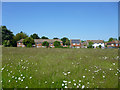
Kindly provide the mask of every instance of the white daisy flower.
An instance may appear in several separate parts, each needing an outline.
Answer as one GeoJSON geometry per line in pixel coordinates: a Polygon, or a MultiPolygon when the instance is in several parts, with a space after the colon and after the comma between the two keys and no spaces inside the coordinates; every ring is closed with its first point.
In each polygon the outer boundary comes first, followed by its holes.
{"type": "Polygon", "coordinates": [[[85,76],[82,77],[85,78],[85,76]]]}
{"type": "Polygon", "coordinates": [[[82,89],[85,88],[84,84],[83,86],[82,84],[82,89]]]}

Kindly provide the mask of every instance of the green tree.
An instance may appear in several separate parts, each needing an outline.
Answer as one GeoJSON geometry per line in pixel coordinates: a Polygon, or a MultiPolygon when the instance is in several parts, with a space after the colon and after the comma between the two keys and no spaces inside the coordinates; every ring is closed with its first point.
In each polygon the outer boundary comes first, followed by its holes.
{"type": "Polygon", "coordinates": [[[117,38],[111,38],[113,37],[109,38],[108,42],[110,42],[114,40],[117,40],[117,38]]]}
{"type": "Polygon", "coordinates": [[[21,32],[16,34],[16,36],[12,37],[17,41],[18,41],[22,39],[24,39],[28,37],[28,35],[24,33],[21,31],[21,32]]]}
{"type": "Polygon", "coordinates": [[[37,35],[39,34],[34,33],[34,34],[30,36],[31,38],[35,39],[39,39],[41,38],[37,35]]]}
{"type": "Polygon", "coordinates": [[[5,47],[9,47],[11,44],[10,45],[10,40],[5,40],[4,39],[3,44],[5,47]]]}
{"type": "Polygon", "coordinates": [[[60,39],[56,37],[54,38],[52,39],[60,39]]]}
{"type": "Polygon", "coordinates": [[[68,38],[64,37],[61,39],[63,43],[63,45],[70,45],[70,40],[68,38]]]}
{"type": "Polygon", "coordinates": [[[56,47],[62,46],[61,45],[59,41],[58,41],[56,41],[52,44],[56,47]]]}
{"type": "Polygon", "coordinates": [[[28,37],[23,40],[23,44],[27,47],[32,47],[33,44],[35,44],[34,39],[30,37],[28,37]]]}
{"type": "Polygon", "coordinates": [[[93,48],[92,44],[93,46],[93,42],[89,41],[91,42],[87,42],[89,43],[88,48],[93,48]]]}
{"type": "Polygon", "coordinates": [[[120,41],[120,35],[118,40],[120,41]]]}
{"type": "Polygon", "coordinates": [[[4,42],[4,40],[8,40],[11,41],[12,40],[14,35],[12,31],[11,33],[10,29],[9,31],[6,26],[2,26],[2,42],[4,42]]]}
{"type": "Polygon", "coordinates": [[[103,46],[99,45],[99,49],[100,48],[103,46]]]}
{"type": "Polygon", "coordinates": [[[41,39],[50,39],[48,37],[42,36],[41,39]]]}
{"type": "Polygon", "coordinates": [[[46,46],[48,48],[49,47],[49,43],[46,41],[45,40],[42,44],[42,46],[46,46]]]}

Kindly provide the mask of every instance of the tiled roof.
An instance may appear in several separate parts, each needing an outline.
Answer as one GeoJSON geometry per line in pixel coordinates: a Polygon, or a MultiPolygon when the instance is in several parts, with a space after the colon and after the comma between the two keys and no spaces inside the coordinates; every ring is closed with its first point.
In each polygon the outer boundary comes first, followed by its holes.
{"type": "Polygon", "coordinates": [[[73,43],[80,43],[81,42],[80,39],[71,39],[70,42],[73,43]]]}
{"type": "Polygon", "coordinates": [[[87,44],[88,42],[99,43],[103,43],[105,41],[101,40],[87,40],[87,44]]]}
{"type": "MultiPolygon", "coordinates": [[[[49,42],[50,43],[54,43],[52,42],[58,41],[63,42],[59,39],[34,39],[35,44],[36,43],[41,42],[41,43],[45,41],[49,42]]],[[[19,42],[23,42],[24,39],[20,39],[22,40],[16,41],[19,42]]]]}
{"type": "Polygon", "coordinates": [[[41,43],[45,41],[49,42],[47,43],[52,43],[56,41],[63,42],[59,39],[34,39],[35,43],[41,42],[41,43]]]}

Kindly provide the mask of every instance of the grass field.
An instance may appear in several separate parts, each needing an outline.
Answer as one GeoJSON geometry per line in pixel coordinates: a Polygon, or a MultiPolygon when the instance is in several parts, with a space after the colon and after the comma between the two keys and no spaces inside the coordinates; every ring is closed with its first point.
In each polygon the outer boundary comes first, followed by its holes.
{"type": "Polygon", "coordinates": [[[2,70],[1,68],[2,74],[2,87],[5,88],[118,88],[118,74],[120,71],[118,68],[118,57],[119,59],[118,53],[118,49],[74,49],[50,48],[3,48],[2,51],[3,51],[2,62],[2,70]]]}

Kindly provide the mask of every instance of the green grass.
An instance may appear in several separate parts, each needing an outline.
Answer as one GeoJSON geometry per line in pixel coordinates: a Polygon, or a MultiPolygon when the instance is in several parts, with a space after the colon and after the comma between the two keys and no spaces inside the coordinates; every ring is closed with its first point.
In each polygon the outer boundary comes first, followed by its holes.
{"type": "Polygon", "coordinates": [[[25,87],[32,88],[65,88],[67,85],[67,88],[75,88],[85,86],[85,88],[118,88],[118,72],[119,74],[118,65],[118,49],[76,49],[48,48],[3,48],[2,65],[3,68],[2,73],[2,87],[5,88],[27,88],[25,87]],[[19,76],[21,78],[26,77],[22,80],[24,81],[18,80],[19,76]],[[64,84],[64,81],[68,81],[66,82],[64,84]],[[98,69],[98,72],[94,72],[97,71],[98,69]],[[85,77],[85,78],[82,77],[86,76],[85,77]],[[105,78],[102,77],[106,76],[105,77],[105,78]],[[70,72],[69,74],[67,73],[70,72]],[[20,75],[22,74],[23,76],[20,75]],[[16,80],[15,77],[17,78],[16,80]],[[29,78],[32,77],[31,79],[29,78]]]}

